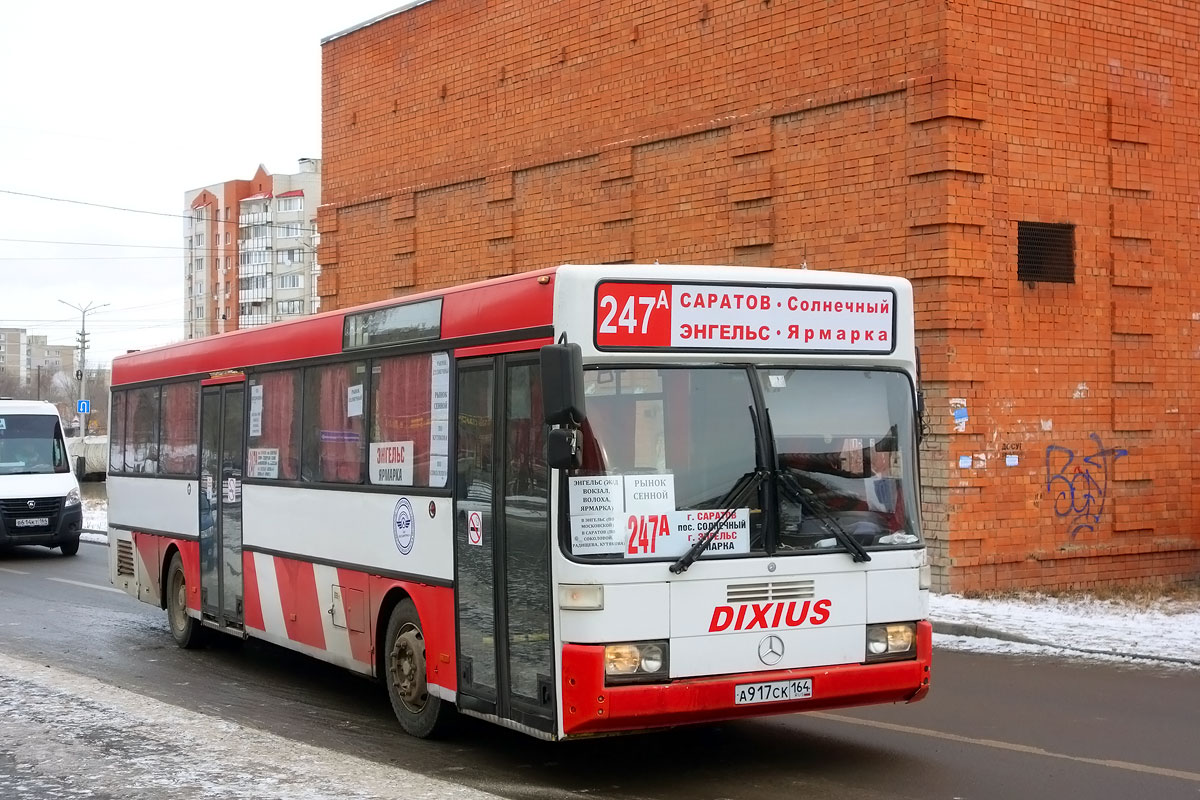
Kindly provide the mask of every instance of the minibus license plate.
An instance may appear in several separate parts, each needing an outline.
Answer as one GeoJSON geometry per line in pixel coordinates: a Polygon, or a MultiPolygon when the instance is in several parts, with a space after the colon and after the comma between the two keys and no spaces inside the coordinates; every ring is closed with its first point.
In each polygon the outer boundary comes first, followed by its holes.
{"type": "Polygon", "coordinates": [[[34,518],[17,518],[15,521],[15,527],[47,527],[49,524],[49,519],[46,517],[38,517],[34,518]]]}
{"type": "Polygon", "coordinates": [[[812,697],[812,678],[794,680],[735,685],[735,705],[785,701],[808,698],[812,697]]]}

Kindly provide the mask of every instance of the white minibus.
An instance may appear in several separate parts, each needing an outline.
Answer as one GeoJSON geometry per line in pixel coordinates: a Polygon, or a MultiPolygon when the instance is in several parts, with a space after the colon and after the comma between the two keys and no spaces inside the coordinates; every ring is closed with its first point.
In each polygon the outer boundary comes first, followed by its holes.
{"type": "Polygon", "coordinates": [[[59,548],[64,555],[74,555],[78,552],[82,523],[82,513],[79,486],[71,468],[60,419],[55,406],[48,402],[0,399],[0,548],[22,545],[39,545],[59,548]]]}

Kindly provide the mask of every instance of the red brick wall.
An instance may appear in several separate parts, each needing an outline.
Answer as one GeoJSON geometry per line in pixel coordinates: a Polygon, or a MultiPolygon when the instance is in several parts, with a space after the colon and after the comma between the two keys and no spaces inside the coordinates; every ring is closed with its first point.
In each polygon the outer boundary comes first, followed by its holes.
{"type": "Polygon", "coordinates": [[[511,2],[499,10],[477,0],[433,0],[323,45],[324,154],[320,293],[329,309],[471,279],[568,262],[646,261],[754,264],[901,273],[915,282],[932,432],[924,447],[925,519],[940,588],[963,590],[1020,586],[1079,586],[1200,576],[1195,395],[1200,281],[1190,275],[1200,240],[1200,57],[1195,49],[1200,13],[1188,0],[1090,3],[1068,13],[1058,4],[745,0],[511,2]],[[1076,283],[1023,285],[1015,276],[1019,220],[1076,224],[1076,283]]]}

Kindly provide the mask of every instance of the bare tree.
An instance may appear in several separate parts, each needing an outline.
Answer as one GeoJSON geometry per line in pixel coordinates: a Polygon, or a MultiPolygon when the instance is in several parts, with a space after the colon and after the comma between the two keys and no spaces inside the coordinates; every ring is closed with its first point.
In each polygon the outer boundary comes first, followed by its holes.
{"type": "Polygon", "coordinates": [[[87,390],[88,398],[91,402],[91,410],[88,417],[89,434],[104,434],[108,432],[111,380],[111,369],[107,366],[102,369],[88,369],[87,382],[87,390]]]}

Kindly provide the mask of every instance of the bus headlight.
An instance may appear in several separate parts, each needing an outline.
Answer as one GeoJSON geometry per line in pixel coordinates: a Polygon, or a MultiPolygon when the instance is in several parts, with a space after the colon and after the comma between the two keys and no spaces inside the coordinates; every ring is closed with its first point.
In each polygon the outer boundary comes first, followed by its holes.
{"type": "Polygon", "coordinates": [[[666,680],[668,667],[668,643],[664,641],[605,645],[605,684],[656,682],[666,680]]]}
{"type": "Polygon", "coordinates": [[[866,629],[866,662],[874,662],[911,658],[915,656],[916,623],[892,623],[886,624],[868,625],[866,629]]]}
{"type": "Polygon", "coordinates": [[[63,507],[66,508],[74,507],[80,505],[81,499],[78,488],[72,488],[64,498],[63,507]]]}

